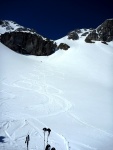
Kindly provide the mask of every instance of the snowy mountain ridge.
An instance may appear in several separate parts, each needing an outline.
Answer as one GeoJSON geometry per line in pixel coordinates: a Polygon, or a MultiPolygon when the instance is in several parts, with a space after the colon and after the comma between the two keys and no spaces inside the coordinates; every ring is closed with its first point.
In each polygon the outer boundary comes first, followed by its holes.
{"type": "MultiPolygon", "coordinates": [[[[67,50],[70,48],[68,44],[67,46],[67,43],[59,43],[59,45],[56,45],[55,41],[45,38],[42,36],[38,34],[32,29],[26,28],[15,23],[16,22],[6,20],[4,21],[0,21],[0,32],[1,36],[0,38],[2,43],[11,49],[19,53],[23,54],[27,54],[39,56],[44,56],[53,54],[57,49],[62,49],[67,50]]],[[[91,29],[77,29],[68,33],[67,38],[70,40],[78,40],[83,37],[85,37],[84,40],[87,43],[95,43],[96,41],[100,41],[105,44],[108,44],[108,42],[113,41],[113,19],[107,19],[99,26],[95,29],[89,28],[91,29]]]]}
{"type": "Polygon", "coordinates": [[[30,32],[32,34],[36,34],[36,31],[32,30],[34,29],[26,28],[20,25],[13,21],[5,20],[0,20],[0,34],[5,34],[3,33],[10,32],[8,33],[13,32],[21,32],[19,31],[24,32],[28,32],[29,33],[30,32]]]}
{"type": "Polygon", "coordinates": [[[15,23],[16,22],[10,21],[4,20],[6,21],[0,21],[0,39],[2,43],[11,49],[19,53],[24,54],[39,55],[37,56],[44,55],[49,55],[53,53],[55,51],[56,45],[53,40],[52,40],[45,38],[37,33],[32,29],[26,28],[15,23]]]}

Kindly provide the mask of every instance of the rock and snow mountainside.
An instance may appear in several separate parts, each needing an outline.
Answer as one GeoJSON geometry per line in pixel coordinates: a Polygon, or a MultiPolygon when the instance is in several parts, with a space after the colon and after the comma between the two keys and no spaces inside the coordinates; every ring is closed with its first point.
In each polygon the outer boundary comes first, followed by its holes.
{"type": "MultiPolygon", "coordinates": [[[[27,56],[16,53],[1,43],[0,44],[0,150],[26,150],[25,138],[28,133],[30,136],[29,150],[44,150],[44,134],[42,129],[45,127],[52,129],[48,141],[49,144],[57,150],[112,150],[113,148],[113,76],[113,41],[109,42],[108,45],[101,43],[101,41],[97,41],[93,44],[86,43],[85,40],[86,36],[82,36],[86,31],[81,29],[82,33],[78,33],[79,39],[77,40],[72,40],[67,36],[55,41],[58,45],[65,42],[70,48],[66,51],[60,49],[51,55],[38,57],[36,56],[27,56]]],[[[47,140],[47,132],[45,135],[45,143],[47,140]]],[[[87,32],[89,32],[88,28],[87,32]]]]}
{"type": "MultiPolygon", "coordinates": [[[[113,41],[113,19],[108,19],[106,20],[100,25],[95,29],[90,28],[89,30],[85,29],[84,28],[85,32],[82,34],[80,35],[82,36],[86,36],[85,41],[85,42],[90,43],[94,43],[94,41],[101,41],[105,43],[106,45],[107,43],[105,42],[108,42],[113,41]]],[[[77,29],[73,31],[68,34],[68,39],[71,39],[75,40],[79,39],[78,33],[79,34],[83,32],[79,29],[77,29]]]]}
{"type": "MultiPolygon", "coordinates": [[[[8,21],[7,20],[3,21],[0,21],[0,34],[1,34],[0,38],[2,43],[11,49],[19,53],[23,54],[27,54],[41,56],[47,56],[52,54],[58,49],[62,49],[67,50],[71,47],[65,43],[61,43],[58,45],[56,45],[55,41],[45,38],[42,36],[38,34],[32,29],[26,28],[17,24],[12,21],[8,21]]],[[[85,42],[90,43],[96,43],[93,41],[101,41],[105,44],[108,44],[105,42],[109,42],[113,40],[113,19],[108,19],[98,27],[95,29],[89,28],[91,29],[77,29],[68,33],[68,39],[73,40],[79,40],[83,35],[85,38],[85,42]]]]}
{"type": "Polygon", "coordinates": [[[0,26],[1,42],[8,47],[13,50],[17,52],[22,54],[26,54],[42,56],[49,55],[53,53],[54,53],[55,49],[56,49],[56,45],[54,41],[49,39],[45,38],[42,36],[38,34],[32,29],[26,28],[15,23],[11,21],[6,21],[0,21],[0,26]]]}
{"type": "Polygon", "coordinates": [[[113,19],[108,19],[103,22],[103,23],[90,33],[88,35],[85,40],[85,41],[90,43],[90,41],[91,43],[93,39],[95,41],[99,41],[108,42],[113,41],[113,19]]]}

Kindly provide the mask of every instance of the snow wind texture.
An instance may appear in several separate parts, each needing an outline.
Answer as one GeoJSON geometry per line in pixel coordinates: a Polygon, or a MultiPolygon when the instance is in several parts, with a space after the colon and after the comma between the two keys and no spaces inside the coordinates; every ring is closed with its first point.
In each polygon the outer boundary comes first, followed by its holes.
{"type": "MultiPolygon", "coordinates": [[[[29,150],[44,150],[44,134],[42,129],[46,127],[51,129],[51,133],[49,137],[49,144],[57,150],[113,150],[113,42],[111,42],[107,45],[97,42],[94,44],[89,44],[84,42],[84,37],[81,37],[78,41],[68,40],[67,36],[56,41],[58,44],[62,42],[67,43],[70,47],[68,51],[60,50],[56,51],[53,55],[45,57],[25,56],[16,53],[0,43],[0,150],[26,150],[25,138],[28,133],[30,136],[29,150]]],[[[47,134],[45,138],[47,138],[47,134]]]]}

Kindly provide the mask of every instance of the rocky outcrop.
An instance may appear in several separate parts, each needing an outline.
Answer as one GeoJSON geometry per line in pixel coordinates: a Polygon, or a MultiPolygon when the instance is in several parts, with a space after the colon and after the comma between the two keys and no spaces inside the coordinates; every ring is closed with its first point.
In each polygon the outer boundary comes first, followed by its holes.
{"type": "Polygon", "coordinates": [[[99,40],[100,40],[104,41],[109,42],[113,40],[113,19],[109,19],[107,20],[103,23],[97,28],[97,31],[99,35],[99,40]]]}
{"type": "Polygon", "coordinates": [[[88,43],[95,43],[93,42],[92,41],[92,40],[97,41],[98,39],[98,33],[97,35],[96,30],[94,30],[86,37],[85,41],[88,43]]]}
{"type": "Polygon", "coordinates": [[[79,37],[76,30],[74,31],[72,31],[68,33],[68,39],[77,40],[79,39],[79,37]]]}
{"type": "Polygon", "coordinates": [[[25,32],[11,32],[9,33],[5,33],[1,35],[1,42],[8,47],[17,52],[23,54],[30,54],[40,56],[50,55],[50,54],[54,53],[57,46],[55,42],[51,40],[47,39],[45,39],[41,36],[36,34],[33,34],[25,32]]]}
{"type": "Polygon", "coordinates": [[[113,40],[113,19],[107,19],[107,20],[94,30],[88,34],[88,35],[85,40],[86,42],[90,43],[92,40],[97,41],[102,41],[109,42],[113,40]]]}
{"type": "Polygon", "coordinates": [[[45,55],[49,55],[53,53],[54,53],[55,50],[57,46],[54,41],[47,39],[36,33],[36,31],[32,29],[21,26],[18,24],[12,21],[5,20],[1,20],[0,23],[0,41],[5,45],[15,51],[22,54],[29,54],[41,56],[45,55]]]}
{"type": "Polygon", "coordinates": [[[68,45],[64,43],[60,43],[58,47],[58,49],[59,49],[67,50],[71,47],[69,46],[68,45]]]}

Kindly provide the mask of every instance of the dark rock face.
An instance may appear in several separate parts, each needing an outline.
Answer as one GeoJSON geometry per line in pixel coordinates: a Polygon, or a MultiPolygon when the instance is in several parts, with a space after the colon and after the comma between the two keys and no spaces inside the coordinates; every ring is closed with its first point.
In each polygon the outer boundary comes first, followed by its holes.
{"type": "Polygon", "coordinates": [[[68,34],[68,39],[77,40],[79,39],[79,37],[76,31],[77,30],[70,32],[68,34]]]}
{"type": "Polygon", "coordinates": [[[43,38],[41,35],[37,34],[35,30],[21,26],[18,24],[12,21],[4,20],[0,20],[0,29],[4,28],[3,32],[0,33],[0,41],[5,45],[15,51],[22,54],[30,54],[34,55],[43,56],[52,54],[55,50],[57,46],[56,45],[54,42],[54,41],[47,39],[43,38]]]}
{"type": "Polygon", "coordinates": [[[2,19],[1,21],[0,19],[0,25],[4,24],[3,23],[2,19]]]}
{"type": "Polygon", "coordinates": [[[104,41],[109,42],[113,40],[113,19],[110,19],[106,20],[103,24],[102,22],[102,26],[101,24],[97,29],[99,36],[99,40],[100,40],[104,41]]]}
{"type": "Polygon", "coordinates": [[[67,50],[71,47],[69,46],[68,45],[64,43],[60,43],[58,47],[58,49],[59,49],[67,50]]]}
{"type": "Polygon", "coordinates": [[[85,41],[88,43],[95,43],[93,42],[92,41],[92,40],[97,41],[98,39],[98,33],[97,35],[96,30],[94,30],[86,37],[85,41]]]}
{"type": "Polygon", "coordinates": [[[57,47],[56,43],[53,43],[55,42],[48,39],[44,39],[42,36],[35,34],[33,34],[25,32],[11,32],[9,33],[5,33],[1,35],[1,42],[8,47],[17,52],[23,54],[29,54],[41,56],[49,55],[55,52],[56,47],[57,47]]]}
{"type": "Polygon", "coordinates": [[[87,43],[94,43],[96,42],[91,42],[93,41],[89,38],[86,38],[85,41],[87,43]]]}
{"type": "Polygon", "coordinates": [[[113,19],[109,19],[107,20],[103,23],[95,30],[94,30],[90,33],[89,34],[86,38],[85,41],[89,43],[89,41],[93,40],[98,41],[102,41],[109,42],[113,40],[113,19]]]}

